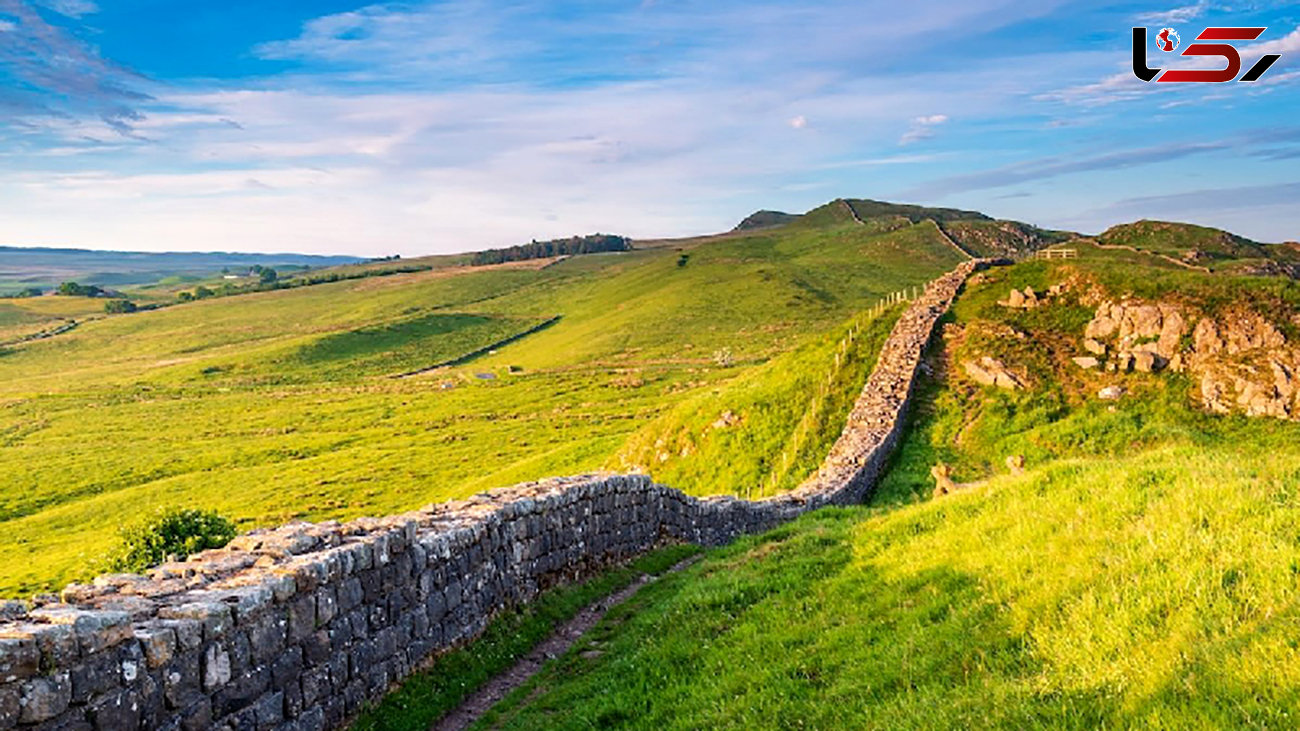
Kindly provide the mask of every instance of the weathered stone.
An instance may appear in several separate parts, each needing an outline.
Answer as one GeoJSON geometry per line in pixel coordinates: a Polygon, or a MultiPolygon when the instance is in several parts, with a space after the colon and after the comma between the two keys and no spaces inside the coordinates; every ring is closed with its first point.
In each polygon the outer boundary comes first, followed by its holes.
{"type": "Polygon", "coordinates": [[[20,692],[20,710],[19,719],[21,723],[39,723],[56,717],[65,711],[71,702],[72,686],[68,673],[62,672],[50,676],[30,679],[22,684],[20,692]]]}
{"type": "Polygon", "coordinates": [[[1134,370],[1141,372],[1150,373],[1156,371],[1158,362],[1155,354],[1145,350],[1140,350],[1132,353],[1132,366],[1134,370]]]}
{"type": "Polygon", "coordinates": [[[21,711],[19,684],[13,683],[0,684],[0,728],[10,728],[18,725],[21,711]]]}
{"type": "Polygon", "coordinates": [[[1010,473],[1014,475],[1019,475],[1024,473],[1025,459],[1023,455],[1015,454],[1017,455],[1009,455],[1005,461],[1010,473]]]}
{"type": "Polygon", "coordinates": [[[39,649],[34,638],[29,637],[13,638],[0,637],[0,683],[7,683],[36,675],[39,671],[41,657],[39,649]]]}
{"type": "Polygon", "coordinates": [[[210,691],[224,685],[230,681],[232,674],[230,654],[221,644],[214,642],[208,646],[204,654],[203,667],[203,686],[206,691],[210,691]]]}
{"type": "Polygon", "coordinates": [[[1072,358],[1072,359],[1075,364],[1084,369],[1096,369],[1100,364],[1097,358],[1089,356],[1079,356],[1072,358]]]}
{"type": "Polygon", "coordinates": [[[141,702],[137,693],[129,689],[124,689],[109,694],[92,704],[89,710],[89,715],[97,731],[114,731],[139,728],[141,719],[141,702]]]}
{"type": "Polygon", "coordinates": [[[63,607],[51,608],[44,607],[33,610],[30,614],[32,618],[45,623],[70,626],[75,632],[80,651],[86,654],[95,653],[114,646],[131,638],[132,632],[129,615],[125,612],[111,611],[92,611],[63,607]]]}
{"type": "Polygon", "coordinates": [[[160,626],[135,628],[134,635],[143,649],[148,665],[151,669],[160,667],[169,663],[174,655],[177,645],[176,631],[172,628],[160,626]]]}
{"type": "Polygon", "coordinates": [[[1112,385],[1102,388],[1098,393],[1098,397],[1104,400],[1119,400],[1126,392],[1124,388],[1116,385],[1112,385]]]}
{"type": "Polygon", "coordinates": [[[202,625],[204,641],[212,641],[224,635],[233,627],[234,619],[230,605],[217,601],[191,601],[179,605],[162,607],[158,613],[158,617],[166,619],[188,619],[197,621],[202,625]]]}
{"type": "Polygon", "coordinates": [[[1000,361],[988,356],[983,356],[977,361],[967,361],[963,363],[963,367],[971,378],[982,385],[994,385],[998,387],[1013,390],[1024,388],[1023,382],[1000,361]]]}

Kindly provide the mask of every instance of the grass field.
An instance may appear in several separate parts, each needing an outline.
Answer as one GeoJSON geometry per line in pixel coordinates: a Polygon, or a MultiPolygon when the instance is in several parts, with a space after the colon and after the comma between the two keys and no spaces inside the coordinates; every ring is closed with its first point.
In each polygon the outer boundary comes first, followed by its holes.
{"type": "Polygon", "coordinates": [[[1159,294],[1215,313],[1248,302],[1265,313],[1300,310],[1300,287],[1282,280],[1199,275],[1171,266],[1144,267],[1118,251],[1066,264],[1029,263],[995,271],[965,292],[947,319],[961,333],[936,349],[907,438],[869,507],[820,511],[787,526],[709,553],[701,563],[646,589],[481,721],[480,728],[526,729],[581,728],[1290,728],[1300,712],[1300,648],[1295,641],[1300,614],[1300,423],[1206,415],[1191,405],[1189,381],[1175,374],[1124,376],[1131,393],[1117,403],[1099,403],[1094,393],[1108,377],[1067,366],[1091,310],[1066,303],[1020,312],[995,305],[1008,289],[1081,277],[1114,293],[1159,294]],[[1025,369],[1034,387],[1018,392],[975,386],[953,375],[952,361],[988,351],[1025,369]],[[932,501],[929,468],[941,460],[970,488],[932,501]],[[1030,469],[1023,475],[1007,475],[1004,458],[1024,454],[1030,469]]]}
{"type": "Polygon", "coordinates": [[[947,499],[899,508],[828,510],[712,553],[700,564],[644,590],[484,720],[483,728],[905,728],[1290,727],[1298,708],[1296,574],[1300,561],[1300,504],[1295,493],[1300,457],[1261,450],[1168,448],[1118,460],[1066,460],[947,499]]]}
{"type": "Polygon", "coordinates": [[[206,300],[127,315],[103,316],[101,301],[59,297],[17,301],[35,307],[96,306],[100,313],[66,335],[0,349],[0,528],[0,595],[22,595],[93,574],[120,526],[162,506],[212,508],[236,520],[242,530],[296,518],[326,519],[390,513],[538,477],[617,466],[626,443],[662,428],[674,408],[691,427],[729,410],[743,419],[727,436],[761,441],[763,449],[730,451],[731,466],[671,471],[678,465],[644,465],[701,493],[770,491],[798,483],[841,422],[889,323],[868,323],[860,314],[889,292],[922,284],[960,260],[929,222],[885,232],[850,222],[670,244],[626,253],[578,256],[550,266],[434,270],[206,300]],[[462,366],[406,379],[389,378],[487,347],[558,315],[556,324],[462,366]],[[835,349],[851,324],[867,333],[837,371],[835,349]],[[816,423],[800,423],[809,403],[819,409],[816,423]],[[762,408],[769,397],[789,403],[774,411],[762,408]],[[772,462],[787,451],[790,463],[772,462]]]}

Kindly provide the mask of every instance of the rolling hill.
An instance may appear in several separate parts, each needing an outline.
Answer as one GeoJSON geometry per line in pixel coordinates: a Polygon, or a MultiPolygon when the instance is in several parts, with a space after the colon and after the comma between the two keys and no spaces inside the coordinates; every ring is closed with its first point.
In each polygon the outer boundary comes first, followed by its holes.
{"type": "Polygon", "coordinates": [[[869,506],[821,511],[781,528],[709,553],[698,564],[648,586],[485,716],[476,728],[928,728],[1287,727],[1297,708],[1295,625],[1300,523],[1300,392],[1293,375],[1300,328],[1300,285],[1287,278],[1199,272],[1144,253],[1079,244],[1079,259],[1025,262],[973,277],[932,348],[907,437],[869,506]],[[1215,402],[1205,387],[1221,368],[1248,382],[1215,402]],[[982,382],[968,365],[989,362],[1014,376],[1015,387],[982,382]],[[1135,351],[1178,356],[1147,368],[1125,360],[1135,351]],[[950,467],[952,494],[938,495],[932,467],[950,467]],[[1012,291],[1035,291],[1036,305],[1010,304],[1012,291]]]}
{"type": "MultiPolygon", "coordinates": [[[[19,596],[96,574],[120,527],[165,506],[212,508],[244,528],[391,513],[545,476],[603,469],[644,471],[693,495],[769,496],[791,489],[816,468],[838,433],[909,292],[974,255],[1017,260],[971,278],[931,344],[904,439],[868,506],[820,511],[776,530],[707,552],[700,562],[647,588],[481,720],[483,728],[652,727],[1285,726],[1296,710],[1295,586],[1300,558],[1300,451],[1300,283],[1291,277],[1292,250],[1189,225],[1139,222],[1089,238],[963,211],[840,198],[797,217],[760,211],[731,233],[633,244],[630,249],[475,266],[468,255],[430,258],[405,271],[382,261],[322,269],[297,287],[197,300],[124,315],[91,314],[89,298],[44,297],[3,302],[0,334],[76,320],[77,328],[0,347],[0,595],[19,596]],[[1035,258],[1043,248],[1071,250],[1070,258],[1035,258]]],[[[486,677],[484,656],[498,666],[602,590],[633,579],[628,569],[549,599],[543,616],[520,615],[449,661],[458,698],[486,677]]],[[[428,728],[418,703],[367,717],[364,728],[428,728]]],[[[429,696],[416,675],[391,703],[429,696]]],[[[661,568],[684,550],[646,559],[661,568]]]]}
{"type": "MultiPolygon", "coordinates": [[[[767,463],[799,426],[799,408],[747,419],[726,434],[739,439],[761,438],[766,447],[736,456],[736,467],[780,486],[789,483],[833,432],[872,357],[873,340],[862,341],[853,363],[823,396],[820,376],[834,366],[836,335],[890,292],[921,285],[964,258],[929,220],[885,231],[851,221],[826,226],[782,228],[626,251],[475,267],[446,262],[433,269],[190,302],[128,315],[98,316],[59,336],[0,348],[0,460],[8,466],[0,492],[0,520],[11,539],[0,546],[0,592],[11,595],[60,586],[74,576],[90,576],[124,520],[169,505],[215,508],[247,528],[300,518],[323,519],[389,513],[527,479],[598,468],[618,461],[626,441],[687,399],[698,409],[733,408],[705,395],[767,383],[795,405],[821,399],[826,420],[798,439],[800,460],[776,469],[767,463]],[[464,364],[407,378],[394,377],[478,352],[483,354],[464,364]],[[793,367],[808,372],[801,380],[783,383],[793,367]],[[553,320],[553,324],[514,342],[514,337],[553,320]]],[[[737,480],[720,487],[702,472],[691,490],[703,494],[743,488],[737,480]]],[[[93,302],[80,297],[13,301],[27,306],[93,302]]]]}

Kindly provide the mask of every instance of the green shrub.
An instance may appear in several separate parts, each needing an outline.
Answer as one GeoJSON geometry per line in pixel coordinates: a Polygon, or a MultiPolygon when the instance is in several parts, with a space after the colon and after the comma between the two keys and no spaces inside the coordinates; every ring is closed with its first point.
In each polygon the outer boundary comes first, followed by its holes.
{"type": "Polygon", "coordinates": [[[142,523],[120,530],[120,546],[107,560],[107,569],[115,571],[138,572],[172,559],[182,559],[190,554],[207,549],[224,547],[237,533],[234,523],[215,512],[193,509],[169,509],[158,513],[142,523]]]}
{"type": "Polygon", "coordinates": [[[138,309],[136,304],[130,300],[122,299],[114,299],[105,303],[105,312],[108,314],[120,314],[133,313],[138,309]]]}

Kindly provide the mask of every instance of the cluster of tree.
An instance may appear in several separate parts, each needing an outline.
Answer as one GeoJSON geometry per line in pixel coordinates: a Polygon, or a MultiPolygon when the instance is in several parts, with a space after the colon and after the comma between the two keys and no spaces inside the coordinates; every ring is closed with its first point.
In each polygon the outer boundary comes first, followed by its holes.
{"type": "Polygon", "coordinates": [[[83,285],[73,281],[68,281],[60,284],[56,291],[58,295],[67,296],[95,297],[108,296],[108,292],[97,286],[93,285],[83,285]]]}
{"type": "Polygon", "coordinates": [[[602,234],[597,234],[539,242],[535,240],[528,244],[514,246],[503,249],[493,249],[474,253],[472,260],[473,265],[498,264],[513,261],[602,252],[628,251],[632,248],[630,239],[622,236],[602,234]]]}
{"type": "Polygon", "coordinates": [[[260,282],[264,284],[274,282],[278,280],[278,274],[275,269],[258,265],[254,265],[250,270],[250,276],[256,276],[260,282]]]}
{"type": "Polygon", "coordinates": [[[139,309],[135,303],[126,299],[114,299],[105,303],[105,312],[108,314],[123,314],[136,312],[139,309]]]}

